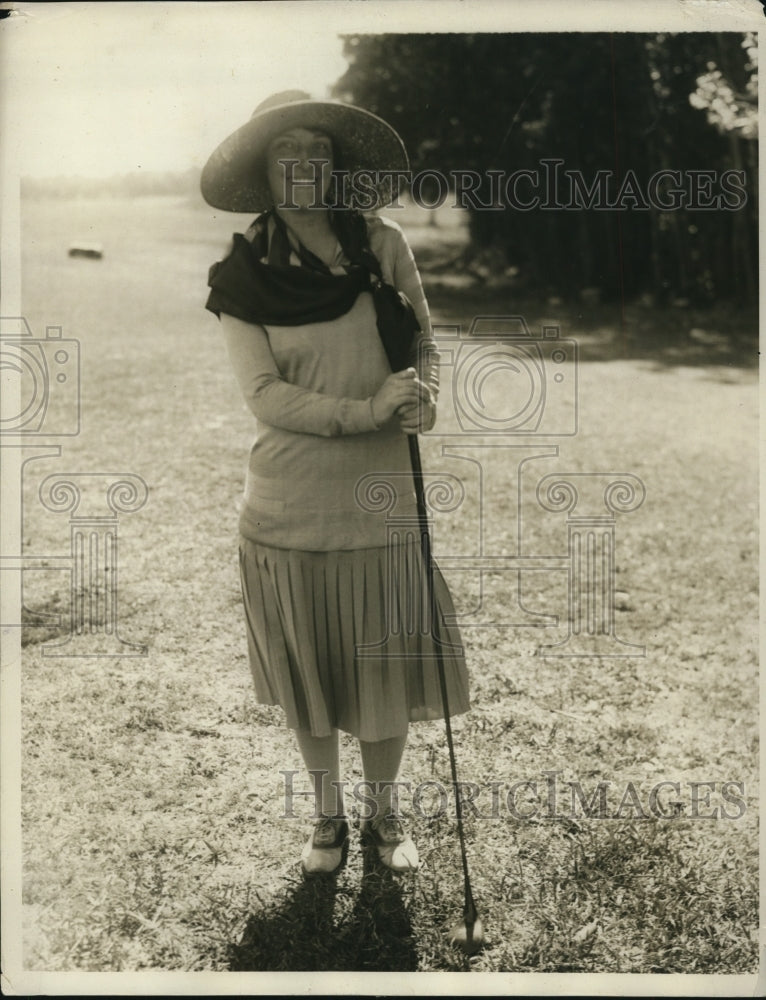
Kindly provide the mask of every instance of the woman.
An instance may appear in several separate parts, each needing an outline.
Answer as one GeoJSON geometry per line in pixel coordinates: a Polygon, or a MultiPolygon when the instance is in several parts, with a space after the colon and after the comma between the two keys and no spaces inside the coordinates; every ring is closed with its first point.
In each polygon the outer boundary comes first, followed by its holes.
{"type": "MultiPolygon", "coordinates": [[[[389,171],[408,169],[402,140],[384,121],[361,109],[288,90],[260,104],[250,121],[217,147],[202,173],[202,193],[213,207],[261,213],[244,235],[235,234],[231,253],[211,270],[208,308],[219,316],[231,361],[246,402],[256,418],[257,435],[250,456],[240,522],[240,563],[251,669],[258,701],[282,706],[314,784],[318,818],[301,855],[306,874],[335,872],[342,863],[349,830],[340,782],[339,728],[359,739],[365,781],[369,783],[371,808],[361,827],[384,864],[396,872],[418,867],[418,853],[391,800],[411,721],[443,717],[432,633],[425,616],[414,613],[423,589],[422,560],[412,533],[392,534],[390,517],[370,500],[383,485],[390,515],[417,523],[407,436],[433,427],[437,376],[423,349],[431,344],[428,309],[412,254],[398,225],[376,216],[363,216],[342,201],[347,179],[367,170],[366,191],[384,205],[397,193],[389,171]],[[410,346],[409,367],[393,372],[378,327],[373,287],[380,278],[410,298],[422,331],[410,346]]],[[[457,630],[440,622],[451,713],[469,708],[467,677],[457,630]]],[[[442,616],[455,614],[447,588],[437,570],[433,584],[442,616]]]]}

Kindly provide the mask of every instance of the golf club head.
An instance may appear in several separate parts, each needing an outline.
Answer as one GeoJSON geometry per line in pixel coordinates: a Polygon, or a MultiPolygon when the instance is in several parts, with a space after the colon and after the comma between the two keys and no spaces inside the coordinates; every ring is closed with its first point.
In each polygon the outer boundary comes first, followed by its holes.
{"type": "Polygon", "coordinates": [[[484,934],[482,922],[478,915],[474,905],[470,903],[463,911],[463,919],[453,927],[450,937],[451,942],[459,947],[465,954],[470,955],[476,954],[484,945],[484,934]]]}

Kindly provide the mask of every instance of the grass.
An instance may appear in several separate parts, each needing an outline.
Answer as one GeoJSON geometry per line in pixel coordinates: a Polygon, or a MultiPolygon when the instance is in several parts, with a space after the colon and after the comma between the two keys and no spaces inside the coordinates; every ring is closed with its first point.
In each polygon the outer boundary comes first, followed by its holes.
{"type": "MultiPolygon", "coordinates": [[[[461,779],[479,784],[483,817],[467,817],[466,829],[474,890],[488,936],[486,949],[471,959],[449,947],[447,931],[462,909],[462,880],[453,818],[425,807],[411,822],[424,864],[417,876],[387,877],[353,839],[348,864],[335,883],[303,883],[296,863],[309,823],[309,804],[296,805],[297,819],[281,820],[283,769],[300,769],[300,759],[278,709],[255,705],[247,666],[236,563],[236,511],[252,429],[221,350],[215,320],[203,312],[205,268],[221,254],[238,220],[180,202],[149,198],[132,203],[104,200],[24,204],[24,312],[36,336],[53,324],[82,343],[82,434],[63,441],[62,457],[30,460],[25,471],[24,553],[63,556],[69,547],[68,516],[45,511],[35,496],[41,478],[54,472],[131,472],[149,484],[149,503],[119,521],[119,619],[122,638],[149,645],[147,657],[52,658],[43,645],[61,632],[43,613],[68,615],[69,578],[53,566],[30,569],[24,579],[23,773],[25,968],[40,970],[368,970],[385,971],[746,973],[758,968],[756,460],[757,390],[747,315],[663,313],[636,306],[623,316],[606,304],[582,314],[582,304],[519,303],[510,289],[433,285],[430,301],[440,323],[468,322],[477,313],[524,312],[533,330],[553,312],[565,337],[577,338],[581,353],[579,434],[557,441],[559,456],[533,457],[520,476],[527,551],[564,555],[566,521],[531,502],[537,478],[550,471],[628,471],[644,480],[648,496],[640,510],[617,519],[618,636],[646,646],[645,658],[556,660],[534,655],[538,644],[563,638],[563,628],[466,627],[474,708],[454,722],[461,779]],[[569,782],[579,782],[588,798],[607,781],[609,816],[571,814],[569,782]],[[744,782],[744,814],[731,820],[720,815],[723,781],[744,782]],[[68,260],[68,240],[90,237],[105,244],[104,261],[68,260]],[[702,814],[719,809],[718,819],[694,818],[693,782],[716,783],[702,814]],[[688,331],[716,326],[737,349],[719,350],[688,331]],[[664,792],[665,819],[651,814],[648,795],[662,779],[680,785],[664,792]],[[536,780],[537,791],[518,789],[516,816],[506,806],[509,785],[536,780]],[[560,805],[554,816],[545,808],[553,771],[560,805]],[[638,334],[653,329],[654,347],[638,334]],[[629,784],[636,794],[619,808],[629,784]]],[[[481,455],[492,551],[515,550],[515,469],[506,450],[481,455]]],[[[450,786],[442,723],[413,726],[402,779],[450,786]]],[[[566,574],[550,571],[523,575],[521,603],[532,611],[566,615],[566,574]]],[[[437,554],[469,552],[478,522],[471,506],[435,520],[437,554]]],[[[406,226],[426,260],[460,245],[460,221],[446,218],[435,228],[412,216],[406,226]]],[[[504,577],[487,577],[487,611],[507,621],[512,596],[504,577]]],[[[467,463],[440,456],[438,439],[425,439],[424,464],[469,477],[467,463]]],[[[478,580],[456,571],[449,579],[462,612],[476,602],[478,580]]],[[[350,782],[362,777],[352,739],[341,746],[350,782]]]]}

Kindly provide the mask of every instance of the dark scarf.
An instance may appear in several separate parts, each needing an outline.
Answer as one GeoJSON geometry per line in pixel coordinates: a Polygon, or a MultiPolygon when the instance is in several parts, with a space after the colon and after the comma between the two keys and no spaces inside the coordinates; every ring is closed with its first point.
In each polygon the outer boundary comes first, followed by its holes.
{"type": "Polygon", "coordinates": [[[277,213],[266,213],[255,220],[253,241],[234,233],[232,249],[227,257],[210,268],[208,283],[211,289],[205,307],[218,316],[223,312],[250,323],[292,326],[333,320],[347,313],[361,292],[371,291],[376,310],[377,326],[393,372],[409,364],[414,335],[420,328],[412,308],[404,295],[383,281],[380,265],[369,246],[366,221],[360,212],[341,210],[331,214],[332,226],[349,261],[344,274],[333,274],[322,261],[300,243],[297,250],[302,266],[294,266],[289,263],[291,248],[284,222],[277,213]],[[274,218],[275,226],[270,241],[268,219],[274,218]]]}

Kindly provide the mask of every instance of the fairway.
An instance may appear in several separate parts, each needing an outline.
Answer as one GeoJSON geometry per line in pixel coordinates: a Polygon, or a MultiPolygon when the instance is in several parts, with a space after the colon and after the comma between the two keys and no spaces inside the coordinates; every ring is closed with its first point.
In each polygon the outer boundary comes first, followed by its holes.
{"type": "MultiPolygon", "coordinates": [[[[25,573],[22,675],[24,967],[37,970],[290,970],[753,973],[758,962],[757,372],[753,357],[727,347],[752,341],[748,320],[727,316],[726,337],[704,313],[520,300],[502,284],[483,289],[439,268],[425,275],[435,323],[467,332],[476,315],[522,315],[534,335],[550,324],[579,349],[566,360],[567,384],[576,385],[576,427],[568,423],[575,397],[551,390],[549,433],[513,438],[459,433],[446,410],[422,446],[425,469],[463,483],[466,498],[434,516],[435,547],[462,618],[474,709],[453,721],[461,780],[478,786],[466,824],[473,885],[488,941],[485,950],[470,959],[450,947],[444,934],[461,913],[462,887],[443,723],[413,725],[401,775],[421,797],[401,796],[424,864],[419,874],[398,879],[368,870],[356,837],[334,892],[302,882],[298,860],[309,822],[311,802],[295,799],[295,818],[285,819],[285,771],[300,772],[301,760],[277,708],[256,705],[248,669],[237,565],[237,512],[254,424],[240,397],[214,317],[205,311],[207,267],[225,253],[230,234],[250,221],[179,198],[28,200],[22,203],[23,309],[35,339],[53,326],[80,343],[80,433],[39,440],[62,451],[28,448],[23,485],[23,546],[40,563],[25,573]],[[126,656],[94,641],[84,656],[43,656],[43,647],[62,638],[73,600],[68,567],[54,561],[70,552],[70,519],[40,502],[40,484],[49,476],[139,477],[149,489],[145,505],[119,517],[117,623],[126,656]],[[646,498],[614,516],[615,634],[626,645],[605,656],[540,656],[537,650],[566,640],[568,609],[568,510],[545,508],[538,484],[553,473],[588,486],[633,476],[646,498]],[[477,555],[540,557],[525,573],[474,569],[477,555]],[[104,259],[71,258],[66,250],[73,241],[101,244],[104,259]],[[603,785],[607,815],[588,815],[573,786],[592,804],[603,785]]],[[[419,260],[429,265],[460,251],[463,218],[442,211],[437,226],[413,208],[390,215],[404,226],[419,260]]],[[[351,783],[362,777],[351,739],[343,739],[341,756],[351,783]]]]}

